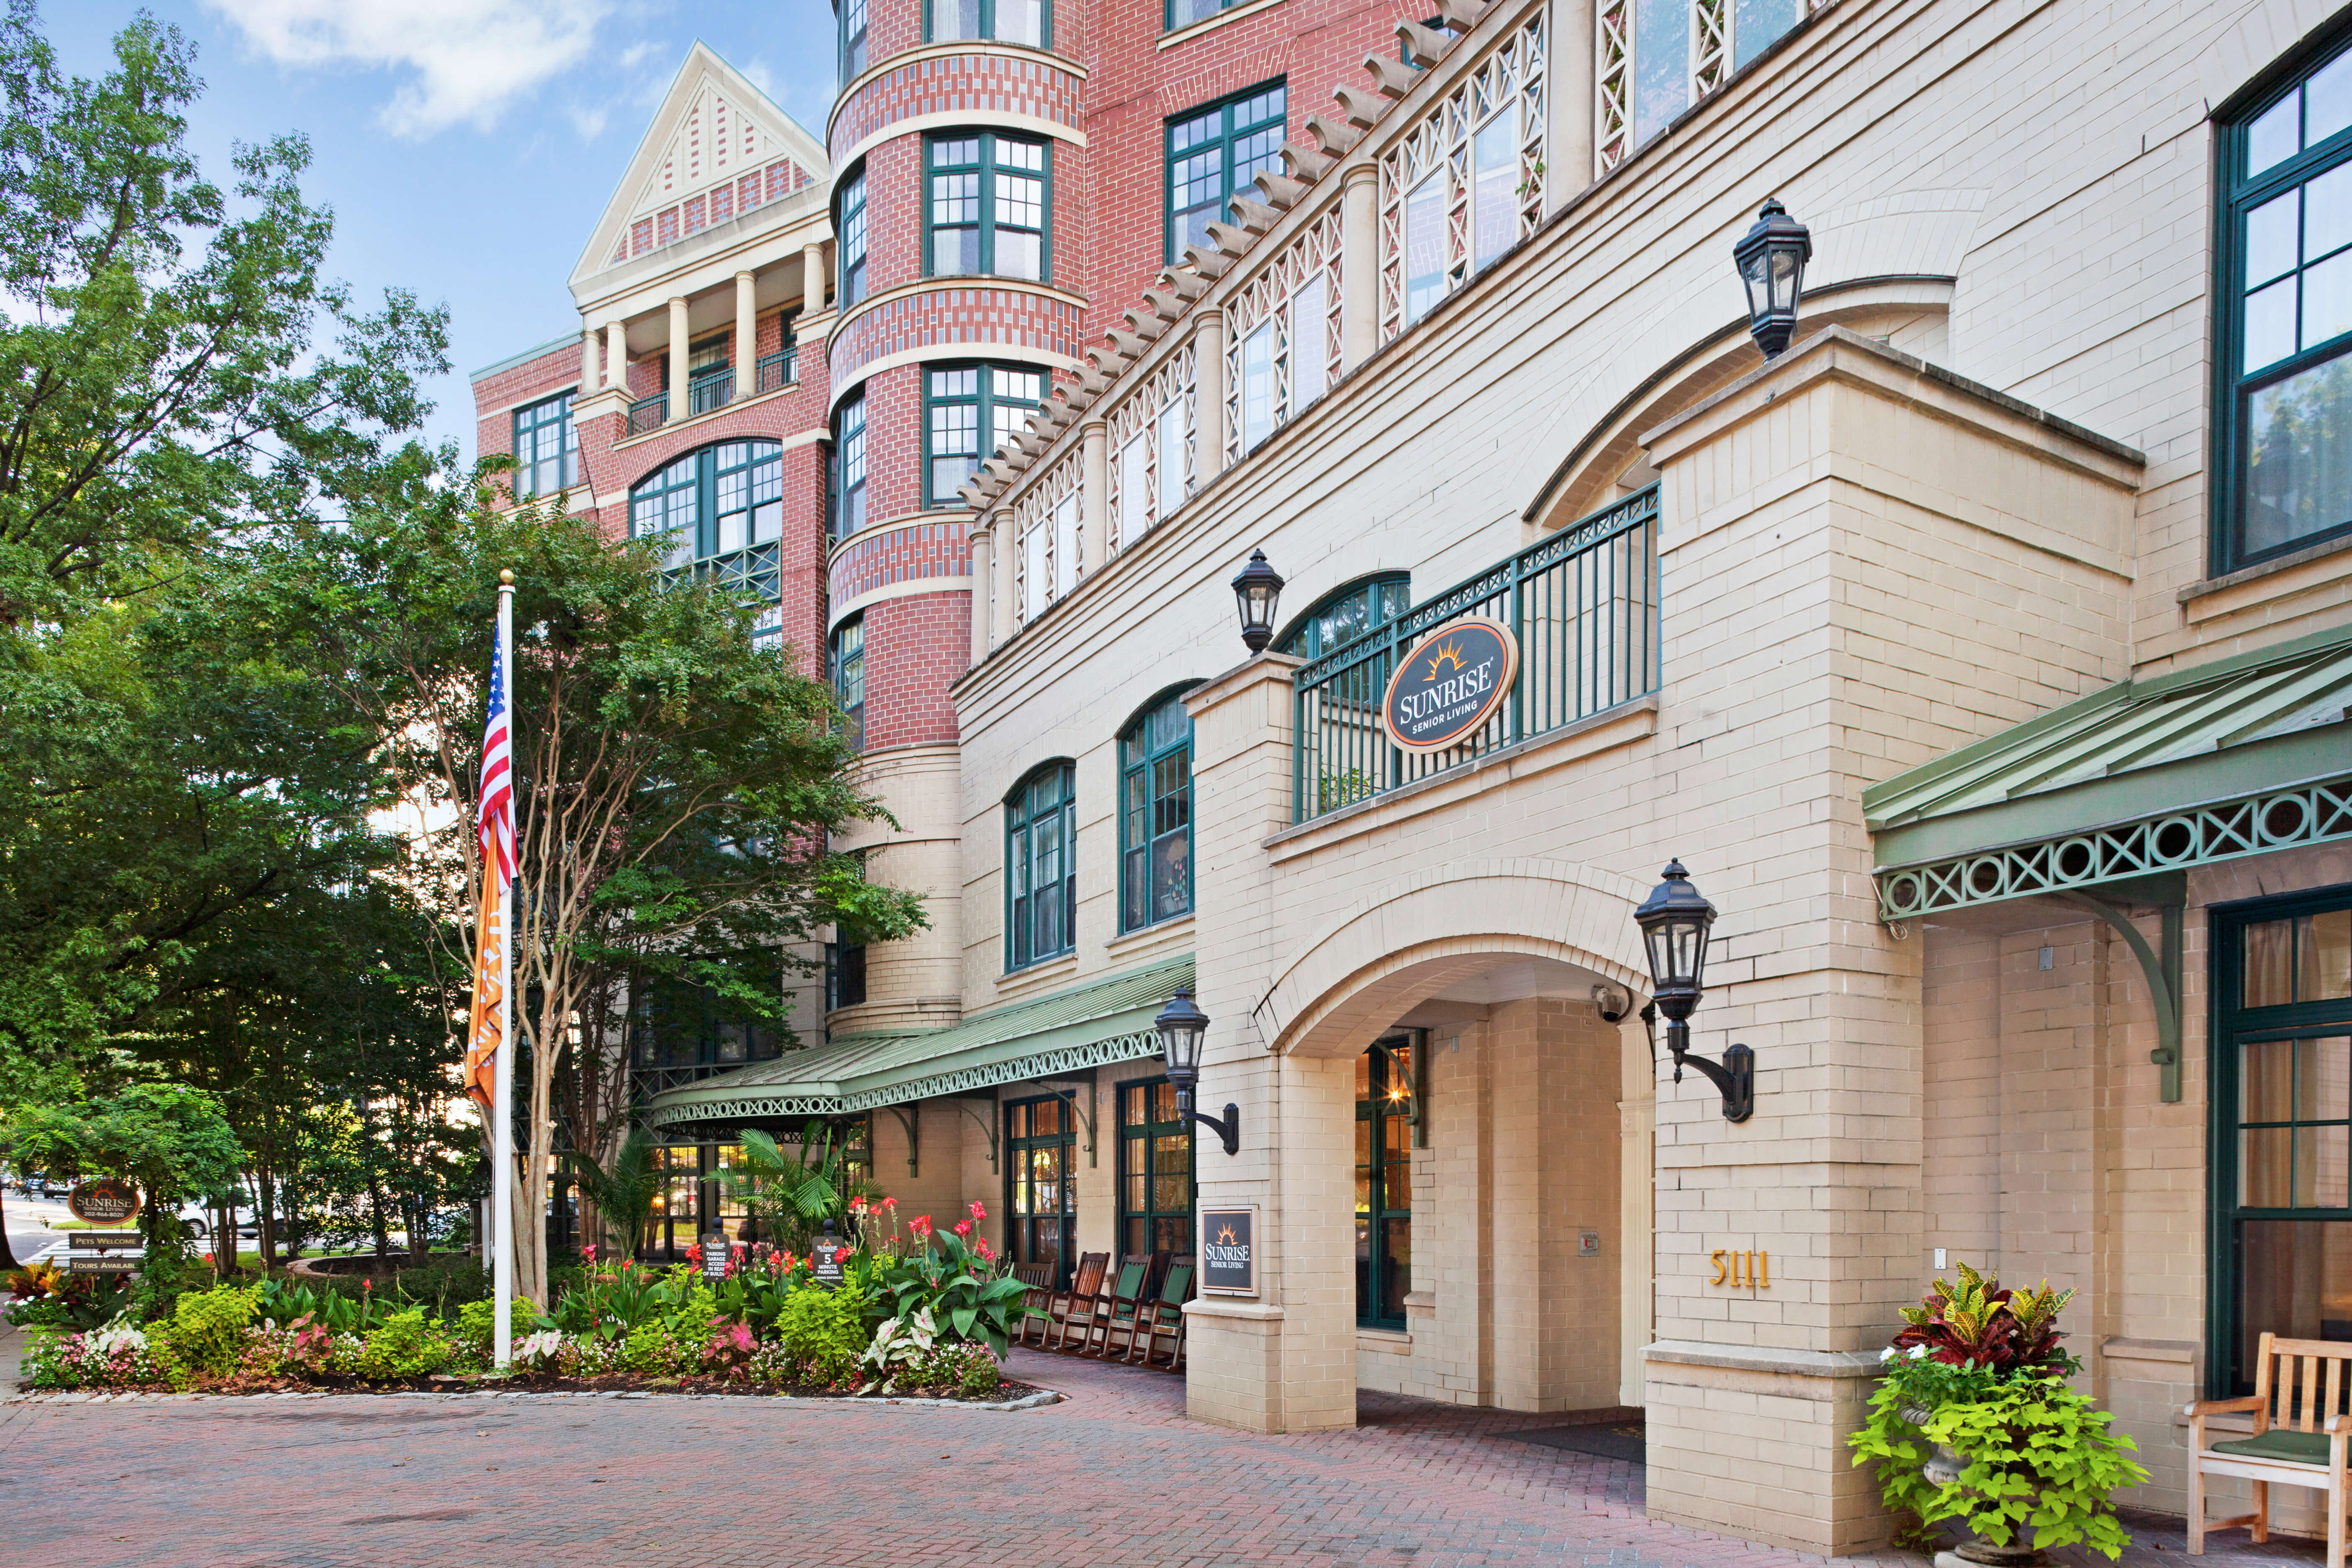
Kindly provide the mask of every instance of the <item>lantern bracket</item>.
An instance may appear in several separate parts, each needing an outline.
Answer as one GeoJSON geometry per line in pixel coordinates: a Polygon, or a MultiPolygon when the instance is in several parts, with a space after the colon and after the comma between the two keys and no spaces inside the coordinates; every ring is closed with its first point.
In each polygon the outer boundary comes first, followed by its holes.
{"type": "Polygon", "coordinates": [[[1726,1047],[1721,1063],[1688,1053],[1689,1030],[1685,1020],[1669,1020],[1667,1031],[1668,1044],[1675,1066],[1674,1081],[1680,1083],[1685,1066],[1694,1068],[1712,1083],[1722,1096],[1724,1119],[1738,1124],[1751,1118],[1754,1107],[1754,1055],[1749,1047],[1736,1043],[1726,1047]]]}
{"type": "Polygon", "coordinates": [[[1238,1154],[1240,1133],[1240,1118],[1238,1105],[1229,1101],[1221,1119],[1193,1109],[1190,1088],[1178,1090],[1180,1119],[1210,1128],[1218,1133],[1225,1152],[1230,1156],[1238,1154]]]}

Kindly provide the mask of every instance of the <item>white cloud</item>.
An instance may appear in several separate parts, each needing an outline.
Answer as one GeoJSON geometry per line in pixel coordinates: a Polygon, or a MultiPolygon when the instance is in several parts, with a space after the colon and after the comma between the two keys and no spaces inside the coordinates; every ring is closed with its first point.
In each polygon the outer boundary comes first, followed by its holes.
{"type": "Polygon", "coordinates": [[[280,65],[301,68],[349,66],[397,71],[404,77],[378,118],[394,135],[419,140],[463,121],[488,130],[509,102],[585,58],[614,0],[205,0],[207,6],[236,26],[256,50],[280,65]]]}
{"type": "Polygon", "coordinates": [[[604,107],[583,108],[575,106],[567,110],[566,114],[583,142],[593,142],[602,133],[609,120],[609,109],[604,107]]]}

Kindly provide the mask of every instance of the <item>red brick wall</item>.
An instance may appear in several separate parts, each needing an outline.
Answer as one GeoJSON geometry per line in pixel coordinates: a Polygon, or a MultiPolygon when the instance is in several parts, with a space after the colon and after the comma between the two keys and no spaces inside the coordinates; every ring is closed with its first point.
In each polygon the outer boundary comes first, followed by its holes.
{"type": "Polygon", "coordinates": [[[967,668],[970,642],[970,594],[946,591],[878,601],[866,610],[866,746],[868,751],[909,744],[951,742],[958,739],[958,723],[947,688],[967,668]]]}
{"type": "Polygon", "coordinates": [[[578,340],[471,384],[477,413],[477,455],[483,457],[512,453],[512,414],[515,408],[579,386],[582,356],[578,340]]]}

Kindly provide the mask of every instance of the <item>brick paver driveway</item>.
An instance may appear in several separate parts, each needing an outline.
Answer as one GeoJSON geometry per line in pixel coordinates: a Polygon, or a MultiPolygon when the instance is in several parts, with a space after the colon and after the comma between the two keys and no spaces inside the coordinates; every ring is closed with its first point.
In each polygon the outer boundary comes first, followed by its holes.
{"type": "MultiPolygon", "coordinates": [[[[751,1399],[372,1398],[174,1401],[0,1406],[0,1502],[12,1563],[548,1567],[585,1563],[1145,1565],[1273,1563],[1316,1568],[1551,1563],[1736,1568],[1819,1561],[1647,1521],[1639,1467],[1517,1441],[1505,1435],[1559,1419],[1467,1411],[1367,1394],[1357,1430],[1312,1436],[1253,1437],[1185,1421],[1180,1383],[1164,1375],[1016,1352],[1015,1373],[1068,1393],[1066,1403],[1024,1413],[789,1404],[751,1399]]],[[[2156,1532],[2126,1562],[2181,1563],[2178,1531],[2156,1532]]],[[[2213,1554],[2213,1562],[2310,1563],[2318,1553],[2296,1548],[2213,1554]]],[[[1924,1568],[1924,1558],[1889,1553],[1849,1562],[1924,1568]]]]}

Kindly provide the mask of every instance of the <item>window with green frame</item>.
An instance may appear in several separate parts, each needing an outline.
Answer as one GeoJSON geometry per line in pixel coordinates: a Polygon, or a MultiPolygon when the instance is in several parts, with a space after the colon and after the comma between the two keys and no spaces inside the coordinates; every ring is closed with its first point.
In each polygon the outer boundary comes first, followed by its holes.
{"type": "Polygon", "coordinates": [[[865,742],[865,683],[862,613],[838,626],[832,636],[831,660],[835,694],[846,717],[845,742],[850,751],[863,752],[865,742]]]}
{"type": "Polygon", "coordinates": [[[1010,972],[1073,950],[1076,899],[1074,764],[1059,761],[1036,769],[1005,799],[1006,967],[1010,972]]]}
{"type": "Polygon", "coordinates": [[[1044,48],[1051,48],[1052,10],[1050,0],[929,0],[924,8],[927,40],[991,39],[1044,48]]]}
{"type": "Polygon", "coordinates": [[[2217,243],[2219,465],[2228,478],[2214,487],[2212,570],[2219,574],[2352,531],[2352,50],[2339,38],[2334,49],[2229,122],[2222,136],[2221,229],[2217,243]]]}
{"type": "Polygon", "coordinates": [[[1188,912],[1192,909],[1191,721],[1180,693],[1160,703],[1125,732],[1120,741],[1121,931],[1131,931],[1188,912]]]}
{"type": "Polygon", "coordinates": [[[1193,1254],[1194,1152],[1192,1124],[1178,1116],[1173,1088],[1164,1078],[1120,1084],[1118,1088],[1119,1139],[1118,1189],[1119,1252],[1139,1255],[1162,1250],[1177,1255],[1193,1254]]]}
{"type": "Polygon", "coordinates": [[[925,384],[925,460],[926,504],[933,507],[961,505],[956,491],[972,478],[984,458],[1010,440],[1023,420],[1039,405],[1045,393],[1045,373],[1018,367],[972,365],[927,370],[925,384]]]}
{"type": "Polygon", "coordinates": [[[830,466],[832,499],[828,509],[835,538],[846,538],[861,529],[867,521],[866,407],[862,390],[843,403],[835,421],[835,455],[830,466]]]}
{"type": "Polygon", "coordinates": [[[2352,886],[2213,909],[2215,996],[2212,1131],[2209,1172],[2212,1193],[2210,1384],[2221,1397],[2251,1393],[2254,1347],[2264,1331],[2293,1338],[2352,1341],[2352,886]]]}
{"type": "Polygon", "coordinates": [[[926,257],[930,276],[987,275],[1040,281],[1050,279],[1050,151],[1044,142],[987,132],[961,132],[927,138],[928,189],[926,257]]]}
{"type": "Polygon", "coordinates": [[[1286,83],[1277,79],[1168,121],[1165,132],[1165,260],[1172,265],[1186,245],[1205,245],[1208,223],[1230,220],[1232,196],[1248,188],[1259,171],[1278,168],[1278,149],[1283,141],[1286,118],[1286,83]]]}
{"type": "Polygon", "coordinates": [[[1411,1187],[1417,1037],[1411,1033],[1385,1037],[1357,1058],[1356,1087],[1355,1246],[1357,1319],[1361,1325],[1402,1330],[1406,1326],[1404,1297],[1411,1289],[1411,1187]]]}
{"type": "Polygon", "coordinates": [[[861,166],[841,187],[835,221],[836,229],[837,304],[844,309],[866,298],[867,275],[867,234],[865,172],[861,166]]]}
{"type": "Polygon", "coordinates": [[[782,444],[762,439],[716,444],[682,456],[639,482],[630,492],[630,533],[633,538],[657,538],[663,542],[663,563],[671,570],[709,573],[760,597],[766,605],[754,626],[754,638],[766,646],[780,646],[782,628],[777,545],[782,531],[782,444]]]}
{"type": "Polygon", "coordinates": [[[1277,642],[1276,652],[1313,659],[1395,618],[1410,605],[1410,574],[1394,573],[1360,581],[1335,591],[1307,611],[1277,642]]]}
{"type": "Polygon", "coordinates": [[[1076,1193],[1070,1168],[1075,1149],[1075,1117],[1060,1096],[1007,1103],[1005,1109],[1007,1253],[1015,1264],[1045,1264],[1055,1287],[1067,1289],[1074,1257],[1076,1193]]]}
{"type": "Polygon", "coordinates": [[[513,412],[514,495],[518,500],[547,497],[578,485],[581,472],[577,434],[571,418],[571,392],[567,392],[513,412]]]}
{"type": "Polygon", "coordinates": [[[867,0],[840,0],[839,18],[841,69],[840,80],[845,84],[866,68],[867,58],[867,37],[868,28],[867,0]]]}
{"type": "Polygon", "coordinates": [[[1205,20],[1235,5],[1242,4],[1244,0],[1164,0],[1163,14],[1165,30],[1171,32],[1197,22],[1205,20]]]}

